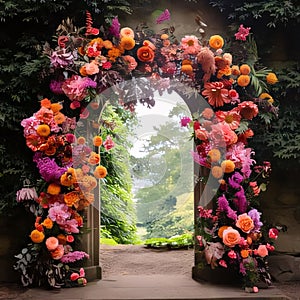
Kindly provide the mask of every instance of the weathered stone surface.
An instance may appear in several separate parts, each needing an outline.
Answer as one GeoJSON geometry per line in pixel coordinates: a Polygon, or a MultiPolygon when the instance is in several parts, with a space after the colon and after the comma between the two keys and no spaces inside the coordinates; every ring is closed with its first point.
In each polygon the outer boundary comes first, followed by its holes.
{"type": "Polygon", "coordinates": [[[291,255],[274,255],[269,257],[268,262],[269,260],[269,266],[270,272],[272,276],[275,280],[279,282],[290,281],[299,281],[300,279],[300,257],[296,257],[291,255]]]}

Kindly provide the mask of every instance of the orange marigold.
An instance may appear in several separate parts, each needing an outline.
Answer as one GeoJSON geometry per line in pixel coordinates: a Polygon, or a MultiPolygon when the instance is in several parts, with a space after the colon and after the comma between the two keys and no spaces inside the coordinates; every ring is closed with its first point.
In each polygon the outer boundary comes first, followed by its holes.
{"type": "Polygon", "coordinates": [[[92,151],[90,154],[89,158],[88,159],[88,163],[92,165],[95,165],[99,163],[101,159],[100,156],[101,155],[97,153],[92,151]]]}
{"type": "Polygon", "coordinates": [[[271,95],[270,95],[267,93],[262,93],[259,97],[260,99],[265,100],[267,100],[271,105],[274,101],[274,100],[271,95]]]}
{"type": "Polygon", "coordinates": [[[182,64],[181,71],[186,74],[191,74],[193,73],[193,69],[192,65],[188,64],[184,64],[183,66],[182,64]]]}
{"type": "Polygon", "coordinates": [[[43,241],[45,237],[44,233],[36,229],[32,231],[30,235],[30,237],[32,241],[32,242],[36,243],[40,243],[43,242],[43,241]]]}
{"type": "Polygon", "coordinates": [[[80,194],[76,191],[71,191],[73,192],[70,192],[66,194],[64,194],[64,200],[67,206],[72,207],[76,202],[80,200],[79,195],[80,194]]]}
{"type": "Polygon", "coordinates": [[[58,184],[54,183],[50,183],[47,189],[47,193],[48,193],[52,195],[57,195],[59,194],[61,190],[61,186],[58,184]]]}
{"type": "Polygon", "coordinates": [[[210,37],[209,42],[209,46],[212,48],[217,50],[218,49],[222,48],[224,44],[224,42],[223,38],[219,35],[214,35],[210,37]]]}
{"type": "Polygon", "coordinates": [[[107,174],[107,169],[103,166],[98,166],[95,168],[94,175],[97,178],[104,178],[107,174]]]}
{"type": "Polygon", "coordinates": [[[42,124],[38,126],[36,131],[39,136],[45,137],[49,136],[50,132],[51,131],[49,126],[46,124],[42,124]]]}
{"type": "Polygon", "coordinates": [[[72,168],[68,168],[68,170],[62,175],[60,179],[60,183],[64,186],[72,186],[76,181],[76,177],[75,170],[72,168]]]}
{"type": "Polygon", "coordinates": [[[50,109],[52,110],[54,114],[59,112],[63,107],[62,104],[58,103],[55,103],[51,104],[51,105],[50,109]]]}
{"type": "Polygon", "coordinates": [[[249,65],[247,64],[242,64],[240,67],[240,73],[243,75],[247,75],[249,74],[251,70],[249,65]]]}
{"type": "Polygon", "coordinates": [[[208,153],[208,155],[210,162],[216,162],[220,160],[221,156],[221,152],[217,149],[211,149],[208,153]]]}
{"type": "Polygon", "coordinates": [[[135,40],[131,37],[127,36],[123,37],[122,37],[120,42],[120,46],[124,49],[126,50],[130,50],[134,48],[135,44],[135,40]]]}
{"type": "Polygon", "coordinates": [[[93,139],[93,145],[97,147],[100,147],[101,146],[103,141],[101,136],[95,136],[93,139]]]}
{"type": "Polygon", "coordinates": [[[270,73],[266,76],[266,80],[268,84],[272,84],[271,85],[276,83],[278,82],[278,78],[277,78],[276,74],[271,72],[272,73],[270,73]]]}
{"type": "Polygon", "coordinates": [[[223,171],[221,167],[219,166],[214,166],[214,168],[213,166],[211,170],[213,177],[214,177],[218,179],[222,177],[223,175],[223,171]]]}
{"type": "Polygon", "coordinates": [[[40,101],[41,107],[51,108],[51,101],[49,99],[45,98],[40,101]]]}
{"type": "Polygon", "coordinates": [[[240,75],[237,79],[237,84],[242,87],[245,87],[249,85],[250,83],[250,76],[248,75],[240,75]]]}
{"type": "Polygon", "coordinates": [[[51,229],[53,226],[53,222],[50,218],[46,218],[41,224],[47,229],[51,229]]]}
{"type": "Polygon", "coordinates": [[[221,167],[224,173],[230,173],[234,171],[235,167],[235,165],[233,161],[229,160],[225,160],[221,163],[221,167]]]}

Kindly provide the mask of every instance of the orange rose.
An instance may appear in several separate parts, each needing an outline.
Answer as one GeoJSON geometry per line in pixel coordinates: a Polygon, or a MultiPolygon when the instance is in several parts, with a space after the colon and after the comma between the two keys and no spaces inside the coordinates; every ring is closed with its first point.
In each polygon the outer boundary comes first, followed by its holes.
{"type": "Polygon", "coordinates": [[[236,245],[240,242],[240,237],[241,239],[239,232],[231,227],[229,227],[223,231],[223,242],[226,246],[230,247],[234,247],[236,245]]]}
{"type": "Polygon", "coordinates": [[[239,215],[237,220],[236,222],[236,226],[242,230],[243,232],[248,233],[254,228],[254,223],[250,216],[247,215],[247,213],[242,213],[244,214],[239,215]]]}
{"type": "Polygon", "coordinates": [[[36,243],[40,243],[44,240],[45,236],[43,232],[39,231],[36,229],[32,231],[30,235],[30,237],[32,241],[32,242],[36,243]]]}
{"type": "Polygon", "coordinates": [[[243,249],[243,251],[242,249],[240,253],[242,258],[247,258],[249,255],[249,251],[245,249],[243,249]]]}
{"type": "Polygon", "coordinates": [[[228,228],[230,226],[221,226],[218,231],[218,236],[221,238],[223,238],[223,234],[224,230],[228,228]]]}
{"type": "Polygon", "coordinates": [[[154,58],[154,52],[150,47],[146,46],[141,46],[137,51],[137,56],[140,61],[145,62],[152,62],[154,58]]]}
{"type": "Polygon", "coordinates": [[[209,46],[212,48],[217,50],[218,49],[222,48],[224,44],[224,42],[223,38],[219,35],[214,35],[210,37],[209,42],[209,46]]]}

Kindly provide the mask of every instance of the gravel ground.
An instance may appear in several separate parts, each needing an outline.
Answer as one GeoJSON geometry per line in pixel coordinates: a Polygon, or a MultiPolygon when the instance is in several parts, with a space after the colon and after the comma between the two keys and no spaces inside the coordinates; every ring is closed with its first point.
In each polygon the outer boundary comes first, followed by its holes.
{"type": "MultiPolygon", "coordinates": [[[[101,263],[103,274],[103,278],[108,278],[113,275],[136,275],[143,274],[147,275],[158,274],[177,274],[191,276],[191,271],[193,264],[194,254],[192,249],[188,250],[162,250],[148,249],[141,245],[123,245],[111,246],[101,245],[100,254],[101,263]]],[[[11,299],[22,300],[27,298],[23,294],[26,290],[26,289],[16,284],[0,283],[0,299],[11,299]]],[[[273,284],[291,299],[300,299],[300,281],[295,282],[275,283],[273,284]]]]}

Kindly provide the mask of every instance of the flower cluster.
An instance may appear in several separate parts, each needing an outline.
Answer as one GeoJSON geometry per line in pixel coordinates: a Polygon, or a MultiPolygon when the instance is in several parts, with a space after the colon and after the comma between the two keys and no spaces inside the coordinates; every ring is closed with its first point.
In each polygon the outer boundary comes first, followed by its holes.
{"type": "MultiPolygon", "coordinates": [[[[87,254],[72,249],[73,236],[79,233],[83,222],[80,212],[93,202],[93,191],[97,184],[97,178],[104,178],[107,170],[100,164],[100,155],[88,146],[84,137],[76,137],[72,132],[78,119],[89,124],[98,129],[104,124],[90,117],[101,108],[100,94],[112,86],[116,87],[119,104],[133,112],[138,100],[152,108],[155,102],[154,93],[182,89],[182,94],[197,94],[204,96],[207,106],[194,120],[183,116],[181,125],[194,127],[194,136],[197,147],[192,156],[202,167],[208,169],[219,185],[212,208],[199,207],[200,232],[198,236],[199,245],[205,254],[207,263],[214,267],[236,267],[239,273],[250,279],[252,287],[257,279],[258,271],[265,268],[264,259],[274,247],[263,239],[261,214],[253,205],[261,190],[265,190],[265,183],[259,183],[258,178],[268,179],[271,165],[267,162],[257,167],[254,157],[254,150],[248,147],[248,140],[255,135],[249,124],[263,114],[268,122],[278,114],[274,99],[268,92],[268,86],[278,82],[276,75],[268,70],[255,71],[255,65],[244,62],[233,62],[233,55],[224,51],[226,43],[220,35],[213,35],[207,40],[192,34],[178,39],[173,35],[174,27],[164,28],[156,34],[143,24],[134,29],[121,26],[116,16],[108,26],[94,28],[91,14],[87,12],[85,29],[75,28],[69,19],[57,28],[57,43],[53,49],[46,43],[43,53],[49,58],[51,78],[50,90],[60,102],[52,103],[46,99],[41,100],[41,109],[31,117],[22,121],[27,145],[35,153],[34,158],[42,178],[47,184],[47,188],[36,200],[46,212],[37,217],[31,239],[35,245],[43,245],[50,259],[65,263],[81,259],[87,254]],[[69,118],[61,112],[62,102],[75,118],[69,118]],[[139,86],[136,77],[149,77],[148,81],[139,86]],[[128,89],[123,83],[128,79],[135,84],[128,89]]],[[[95,147],[102,147],[109,151],[114,145],[113,140],[108,136],[104,143],[99,135],[92,139],[95,147]]],[[[238,42],[245,43],[251,30],[241,25],[235,37],[238,42]]],[[[170,12],[166,9],[156,22],[160,24],[170,19],[170,12]]],[[[274,227],[270,232],[270,238],[276,238],[278,233],[274,227]]],[[[82,276],[72,274],[71,280],[82,276]]]]}
{"type": "MultiPolygon", "coordinates": [[[[270,163],[265,161],[259,166],[254,158],[255,152],[249,145],[249,139],[254,136],[254,132],[251,128],[251,122],[256,122],[260,114],[272,114],[275,118],[277,114],[277,108],[274,104],[274,99],[266,92],[258,94],[253,85],[255,78],[253,67],[246,63],[234,64],[230,53],[223,53],[224,40],[221,36],[216,35],[209,38],[209,47],[205,49],[207,56],[203,61],[210,62],[209,77],[203,76],[204,85],[200,92],[211,106],[202,110],[197,118],[192,120],[187,117],[181,119],[181,126],[189,126],[193,128],[193,134],[196,145],[196,151],[192,152],[193,158],[201,166],[203,174],[207,170],[218,187],[215,192],[213,199],[202,199],[205,203],[198,207],[199,213],[199,225],[197,239],[199,243],[199,249],[212,269],[219,267],[233,269],[243,278],[247,291],[258,292],[257,284],[262,281],[267,285],[271,283],[267,265],[266,258],[274,249],[272,240],[277,238],[279,231],[275,228],[265,228],[268,224],[263,224],[261,217],[262,213],[258,211],[258,197],[266,188],[271,169],[270,163]]],[[[246,41],[250,28],[245,28],[241,25],[238,32],[235,36],[237,40],[246,41]]],[[[265,77],[264,87],[275,84],[278,80],[274,73],[270,72],[265,77]]]]}
{"type": "MultiPolygon", "coordinates": [[[[90,257],[86,252],[76,250],[75,245],[79,235],[82,231],[84,223],[84,209],[94,202],[94,191],[97,186],[97,180],[105,177],[107,172],[105,167],[100,165],[99,147],[103,144],[102,137],[98,135],[94,136],[91,142],[93,146],[89,146],[84,136],[77,137],[74,133],[76,126],[76,118],[70,118],[61,112],[63,108],[60,102],[52,103],[49,99],[45,98],[40,101],[41,107],[34,115],[20,122],[24,129],[24,136],[28,147],[34,152],[33,158],[45,187],[38,194],[32,192],[33,197],[28,197],[27,193],[28,187],[17,192],[17,201],[25,203],[33,200],[38,208],[34,212],[36,217],[34,228],[30,234],[31,244],[27,247],[33,252],[37,252],[35,260],[22,265],[23,257],[19,257],[16,268],[22,270],[22,280],[24,285],[37,284],[37,277],[43,276],[38,263],[35,268],[33,264],[40,259],[45,265],[44,273],[62,264],[69,264],[90,257]]],[[[75,280],[70,277],[61,276],[55,280],[47,275],[47,281],[50,286],[60,286],[70,284],[74,285],[75,280]]],[[[104,143],[107,149],[114,144],[109,136],[104,143]]],[[[82,285],[86,284],[86,279],[80,274],[82,285]]]]}

